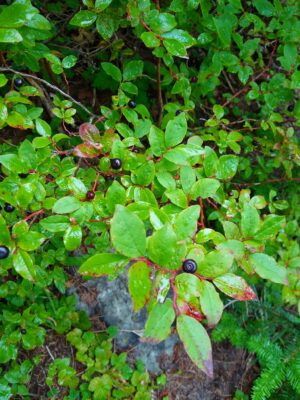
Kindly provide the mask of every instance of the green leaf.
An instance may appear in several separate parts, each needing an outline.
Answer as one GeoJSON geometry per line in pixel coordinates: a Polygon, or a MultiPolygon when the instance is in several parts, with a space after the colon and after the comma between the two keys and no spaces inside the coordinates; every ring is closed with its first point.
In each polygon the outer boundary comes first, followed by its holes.
{"type": "Polygon", "coordinates": [[[114,276],[118,269],[119,264],[128,262],[127,258],[121,255],[112,253],[101,253],[95,255],[91,257],[82,264],[79,270],[80,273],[84,275],[95,276],[114,276]]]}
{"type": "Polygon", "coordinates": [[[42,227],[47,230],[54,233],[59,232],[64,232],[68,227],[70,223],[69,218],[65,216],[61,216],[57,215],[58,216],[50,216],[46,218],[43,219],[39,222],[42,227]]]}
{"type": "Polygon", "coordinates": [[[180,143],[181,143],[185,136],[187,132],[187,123],[186,118],[184,113],[181,113],[181,114],[168,122],[166,128],[165,138],[165,142],[167,147],[174,147],[180,143]]]}
{"type": "Polygon", "coordinates": [[[186,49],[184,45],[181,44],[178,40],[174,39],[165,39],[164,38],[163,43],[167,51],[173,56],[181,57],[185,58],[187,55],[186,49]]]}
{"type": "Polygon", "coordinates": [[[194,297],[200,297],[201,292],[202,288],[202,283],[200,279],[195,275],[187,273],[182,273],[178,275],[177,274],[175,281],[175,285],[177,289],[178,295],[181,298],[188,302],[194,297]]]}
{"type": "Polygon", "coordinates": [[[44,241],[45,241],[46,237],[38,232],[29,231],[20,237],[19,237],[17,242],[19,247],[24,250],[28,251],[32,251],[38,249],[44,241]]]}
{"type": "Polygon", "coordinates": [[[142,186],[146,186],[150,185],[153,181],[155,173],[155,168],[154,161],[150,160],[141,165],[138,169],[134,171],[136,180],[134,182],[142,186]]]}
{"type": "Polygon", "coordinates": [[[64,235],[63,239],[66,250],[71,251],[75,250],[76,249],[80,246],[82,238],[82,230],[80,226],[78,225],[70,225],[67,229],[64,235]]]}
{"type": "Polygon", "coordinates": [[[234,257],[229,251],[225,250],[215,250],[210,252],[205,255],[205,259],[202,263],[198,264],[198,268],[197,269],[198,273],[209,278],[214,278],[225,273],[229,271],[232,265],[234,257]]]}
{"type": "Polygon", "coordinates": [[[243,278],[232,273],[228,273],[218,277],[213,280],[213,282],[218,289],[227,295],[235,299],[242,301],[252,300],[256,298],[255,294],[251,288],[243,278]]]}
{"type": "Polygon", "coordinates": [[[126,192],[122,185],[118,182],[114,181],[110,187],[108,189],[106,193],[106,206],[108,210],[110,213],[114,213],[116,205],[121,204],[119,205],[124,205],[126,201],[126,192]]]}
{"type": "Polygon", "coordinates": [[[23,39],[20,33],[15,29],[1,29],[0,27],[0,43],[17,43],[22,41],[23,39]]]}
{"type": "Polygon", "coordinates": [[[26,19],[27,6],[24,4],[12,4],[8,6],[5,6],[2,10],[0,14],[0,27],[3,28],[17,28],[23,26],[26,22],[27,17],[26,19]]]}
{"type": "Polygon", "coordinates": [[[117,251],[126,256],[134,258],[144,255],[146,250],[146,235],[145,228],[143,223],[135,214],[131,212],[121,205],[117,205],[116,210],[114,216],[111,221],[111,239],[114,246],[117,251]]]}
{"type": "Polygon", "coordinates": [[[172,189],[174,190],[169,190],[165,192],[166,197],[174,204],[179,207],[181,208],[185,208],[188,206],[188,202],[187,197],[184,192],[180,189],[172,189]]]}
{"type": "Polygon", "coordinates": [[[146,303],[149,299],[151,294],[152,287],[151,274],[151,270],[149,266],[143,262],[137,262],[132,264],[128,272],[128,287],[133,303],[133,308],[134,312],[138,311],[143,308],[146,303]]]}
{"type": "Polygon", "coordinates": [[[59,214],[66,214],[71,213],[77,210],[81,207],[81,203],[80,202],[77,198],[70,196],[65,196],[67,197],[63,197],[56,201],[52,209],[53,212],[59,214]]]}
{"type": "Polygon", "coordinates": [[[288,284],[287,274],[287,270],[283,267],[278,265],[274,258],[262,253],[249,254],[249,260],[250,264],[258,275],[263,278],[271,281],[277,283],[288,284]]]}
{"type": "Polygon", "coordinates": [[[69,177],[68,180],[68,186],[70,190],[72,193],[73,194],[80,199],[84,199],[86,195],[87,189],[85,185],[82,181],[75,177],[69,177]]]}
{"type": "Polygon", "coordinates": [[[269,239],[275,236],[283,226],[283,225],[285,221],[285,217],[271,214],[272,215],[267,215],[260,227],[258,231],[255,234],[255,240],[264,240],[269,239]]]}
{"type": "Polygon", "coordinates": [[[102,62],[101,65],[106,74],[112,77],[115,81],[120,82],[122,81],[122,75],[120,69],[113,64],[108,62],[102,62]]]}
{"type": "Polygon", "coordinates": [[[149,22],[150,26],[154,32],[159,34],[170,31],[171,30],[177,25],[176,20],[174,15],[167,13],[158,13],[154,12],[156,13],[152,13],[151,18],[149,22]]]}
{"type": "Polygon", "coordinates": [[[177,331],[187,353],[196,366],[206,373],[209,377],[213,376],[212,352],[210,339],[206,331],[200,323],[191,317],[186,315],[182,315],[177,318],[177,331]]]}
{"type": "Polygon", "coordinates": [[[170,39],[174,39],[181,43],[184,47],[189,47],[193,46],[196,42],[196,41],[186,30],[178,29],[173,29],[173,30],[162,34],[162,37],[165,38],[170,39]]]}
{"type": "Polygon", "coordinates": [[[98,11],[103,11],[105,9],[111,4],[112,0],[96,0],[95,3],[95,9],[98,11]]]}
{"type": "MultiPolygon", "coordinates": [[[[150,259],[154,262],[160,266],[165,267],[170,266],[170,262],[174,256],[177,250],[177,238],[175,233],[170,224],[166,224],[160,229],[151,236],[148,241],[148,251],[150,259]]],[[[173,265],[172,268],[176,269],[179,265],[173,265]]]]}
{"type": "Polygon", "coordinates": [[[213,197],[216,193],[220,186],[220,182],[218,180],[210,178],[203,178],[194,183],[191,189],[191,197],[194,201],[195,200],[199,197],[203,198],[204,199],[209,197],[213,197]]]}
{"type": "Polygon", "coordinates": [[[68,69],[72,68],[75,65],[77,61],[77,57],[73,55],[69,55],[69,56],[64,57],[62,61],[62,64],[63,68],[68,69]]]}
{"type": "Polygon", "coordinates": [[[36,121],[36,129],[37,131],[41,136],[48,137],[52,135],[52,131],[50,125],[45,121],[41,119],[37,118],[36,121]]]}
{"type": "Polygon", "coordinates": [[[6,224],[6,222],[4,218],[3,218],[1,214],[0,215],[0,243],[3,245],[8,245],[10,242],[10,232],[6,224]]]}
{"type": "Polygon", "coordinates": [[[69,23],[72,25],[78,26],[83,28],[91,25],[96,21],[97,17],[98,16],[94,13],[90,11],[86,10],[81,10],[73,16],[69,23]]]}
{"type": "Polygon", "coordinates": [[[200,206],[195,205],[190,207],[189,207],[185,210],[182,211],[176,216],[175,221],[174,228],[175,226],[175,231],[179,240],[185,240],[189,238],[191,239],[196,231],[197,227],[197,223],[200,215],[200,206]]]}
{"type": "Polygon", "coordinates": [[[16,173],[20,173],[24,172],[24,167],[21,161],[17,155],[15,154],[5,154],[0,156],[0,164],[1,164],[6,168],[11,171],[16,173]]]}
{"type": "Polygon", "coordinates": [[[266,0],[254,0],[254,2],[253,2],[255,7],[260,14],[266,17],[270,17],[274,15],[275,10],[273,5],[270,1],[266,0]]]}
{"type": "Polygon", "coordinates": [[[257,210],[252,206],[247,203],[245,203],[241,215],[241,231],[244,237],[249,238],[247,237],[252,237],[257,232],[260,221],[259,214],[257,210]]]}
{"type": "Polygon", "coordinates": [[[145,327],[144,336],[141,341],[152,343],[158,343],[166,339],[169,335],[171,330],[171,326],[175,319],[175,314],[172,302],[169,298],[163,303],[156,303],[153,307],[149,314],[145,327]]]}
{"type": "Polygon", "coordinates": [[[160,41],[157,37],[153,32],[145,32],[141,34],[141,38],[144,43],[146,47],[153,48],[160,46],[160,41]]]}
{"type": "Polygon", "coordinates": [[[133,80],[142,75],[143,72],[144,62],[140,60],[133,60],[135,61],[131,61],[126,64],[123,71],[123,78],[126,82],[127,81],[133,80]]]}
{"type": "Polygon", "coordinates": [[[28,253],[22,250],[19,250],[19,251],[13,254],[13,264],[15,271],[25,279],[29,280],[30,281],[34,281],[35,277],[35,272],[32,259],[28,253]]]}
{"type": "Polygon", "coordinates": [[[149,140],[153,154],[158,157],[162,155],[166,148],[164,140],[164,134],[160,129],[153,125],[150,129],[149,138],[149,140]]]}
{"type": "MultiPolygon", "coordinates": [[[[5,75],[1,73],[0,76],[0,87],[1,87],[5,86],[8,81],[8,80],[5,75]]],[[[3,106],[3,104],[0,105],[3,106]]],[[[0,118],[1,120],[1,116],[0,118]]]]}
{"type": "Polygon", "coordinates": [[[216,177],[223,180],[232,178],[236,173],[237,171],[239,160],[237,156],[231,155],[224,155],[219,158],[219,161],[217,166],[217,170],[216,177]]]}
{"type": "Polygon", "coordinates": [[[223,304],[218,293],[210,282],[206,281],[201,281],[201,287],[200,302],[201,308],[203,312],[206,317],[207,321],[209,327],[215,326],[221,318],[223,311],[223,304]]]}

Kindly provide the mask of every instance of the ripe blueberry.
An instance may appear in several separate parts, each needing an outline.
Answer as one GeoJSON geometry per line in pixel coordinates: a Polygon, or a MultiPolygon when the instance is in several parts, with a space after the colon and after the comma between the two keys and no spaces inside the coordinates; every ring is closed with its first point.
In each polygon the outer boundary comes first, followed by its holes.
{"type": "Polygon", "coordinates": [[[23,328],[24,329],[20,329],[22,330],[20,331],[22,335],[24,335],[28,332],[25,331],[27,330],[23,328]]]}
{"type": "Polygon", "coordinates": [[[134,100],[130,100],[128,103],[128,107],[134,109],[137,105],[137,104],[134,100]]]}
{"type": "Polygon", "coordinates": [[[231,192],[230,190],[228,194],[230,195],[228,196],[233,196],[234,194],[235,193],[231,190],[231,192]]]}
{"type": "Polygon", "coordinates": [[[15,209],[15,207],[8,203],[7,202],[4,206],[4,210],[9,213],[13,212],[15,209]]]}
{"type": "Polygon", "coordinates": [[[20,172],[19,177],[23,179],[27,178],[28,174],[21,173],[20,172]]]}
{"type": "Polygon", "coordinates": [[[4,246],[0,246],[0,259],[4,259],[8,257],[9,255],[9,249],[7,247],[3,245],[4,246]]]}
{"type": "Polygon", "coordinates": [[[86,200],[93,200],[95,198],[95,194],[94,191],[88,191],[86,194],[86,200]]]}
{"type": "Polygon", "coordinates": [[[114,159],[110,159],[110,162],[112,169],[116,169],[116,170],[121,168],[122,164],[122,161],[118,158],[112,158],[114,159]]]}
{"type": "Polygon", "coordinates": [[[139,148],[134,147],[132,150],[132,152],[137,153],[139,153],[139,148]]]}
{"type": "Polygon", "coordinates": [[[183,271],[187,273],[195,273],[197,269],[197,265],[195,261],[192,259],[186,259],[183,264],[183,271]]]}
{"type": "Polygon", "coordinates": [[[180,110],[176,110],[175,115],[177,116],[182,113],[182,110],[178,109],[180,110]]]}
{"type": "Polygon", "coordinates": [[[294,110],[294,104],[290,104],[287,108],[288,111],[291,112],[294,110]]]}
{"type": "Polygon", "coordinates": [[[24,82],[22,78],[16,78],[14,81],[15,86],[19,87],[23,85],[24,82]]]}
{"type": "Polygon", "coordinates": [[[192,76],[190,80],[192,83],[197,83],[198,81],[198,77],[196,76],[192,76]]]}

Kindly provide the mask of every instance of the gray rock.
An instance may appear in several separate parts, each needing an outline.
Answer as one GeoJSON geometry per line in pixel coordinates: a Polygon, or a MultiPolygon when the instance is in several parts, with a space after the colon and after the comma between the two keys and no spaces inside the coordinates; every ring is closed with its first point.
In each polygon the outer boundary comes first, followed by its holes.
{"type": "Polygon", "coordinates": [[[115,340],[115,349],[118,351],[130,350],[131,358],[142,360],[146,368],[149,372],[158,373],[162,372],[161,364],[163,360],[163,366],[164,370],[168,369],[171,365],[173,352],[175,344],[179,341],[177,335],[172,335],[162,343],[154,344],[144,343],[140,341],[147,317],[147,311],[144,309],[136,313],[133,312],[132,303],[128,290],[127,281],[127,275],[126,273],[119,276],[116,280],[110,281],[106,277],[91,280],[87,282],[90,288],[96,285],[97,291],[97,305],[93,307],[88,307],[82,301],[78,302],[78,308],[86,310],[89,315],[99,314],[104,321],[109,326],[116,326],[119,332],[115,340]]]}

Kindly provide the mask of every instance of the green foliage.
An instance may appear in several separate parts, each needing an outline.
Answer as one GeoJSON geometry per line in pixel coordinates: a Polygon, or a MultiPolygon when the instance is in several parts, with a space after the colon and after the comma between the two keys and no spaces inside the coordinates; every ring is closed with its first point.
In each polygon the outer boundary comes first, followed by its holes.
{"type": "Polygon", "coordinates": [[[241,308],[235,309],[235,316],[228,313],[224,313],[222,321],[214,331],[212,336],[215,341],[227,339],[236,347],[243,348],[254,354],[260,367],[260,373],[258,378],[254,381],[251,399],[256,400],[295,398],[300,395],[300,367],[299,369],[300,354],[299,350],[300,340],[299,330],[300,318],[286,311],[273,304],[274,299],[278,293],[274,292],[269,292],[264,302],[255,302],[251,305],[246,318],[244,312],[241,308]]]}
{"type": "MultiPolygon", "coordinates": [[[[16,0],[0,7],[0,125],[2,136],[0,150],[1,179],[0,186],[0,245],[10,250],[0,261],[2,305],[0,361],[8,367],[19,360],[18,346],[30,351],[44,343],[48,328],[64,334],[89,322],[74,310],[73,300],[65,297],[65,266],[76,266],[85,278],[104,275],[113,280],[129,267],[129,288],[135,312],[146,306],[149,315],[143,340],[157,342],[167,338],[175,318],[179,334],[191,359],[208,374],[212,373],[210,341],[205,329],[218,323],[222,316],[225,295],[241,301],[253,300],[261,287],[281,287],[280,303],[300,309],[298,204],[299,200],[299,152],[297,138],[300,114],[298,91],[300,84],[300,63],[297,51],[300,35],[297,0],[244,2],[229,0],[215,2],[174,0],[170,2],[74,0],[51,2],[16,0]],[[193,275],[181,269],[185,260],[193,260],[198,267],[193,275]],[[27,333],[22,335],[17,328],[24,325],[27,333]],[[36,301],[29,303],[29,292],[36,301]],[[193,340],[189,342],[187,332],[191,332],[193,340]],[[54,286],[61,294],[53,294],[54,286]]],[[[55,360],[49,374],[49,384],[56,378],[68,387],[75,384],[74,372],[67,359],[55,360]]],[[[105,395],[98,390],[112,390],[111,376],[106,372],[87,383],[95,398],[105,395]]],[[[286,372],[283,364],[272,378],[276,387],[286,372]]],[[[289,372],[289,381],[296,388],[295,370],[289,372]]]]}

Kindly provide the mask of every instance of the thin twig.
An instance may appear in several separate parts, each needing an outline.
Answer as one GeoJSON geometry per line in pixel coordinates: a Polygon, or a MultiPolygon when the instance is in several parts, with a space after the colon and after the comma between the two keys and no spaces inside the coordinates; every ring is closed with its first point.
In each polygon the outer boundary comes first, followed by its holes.
{"type": "Polygon", "coordinates": [[[45,80],[30,74],[25,73],[18,71],[12,70],[14,69],[8,68],[0,67],[0,72],[9,72],[20,75],[26,78],[30,78],[42,83],[46,86],[59,93],[66,98],[70,100],[75,104],[85,111],[88,114],[92,117],[94,118],[98,117],[95,114],[90,111],[81,103],[75,99],[70,95],[66,93],[62,90],[61,89],[45,80]]]}
{"type": "Polygon", "coordinates": [[[49,355],[54,362],[55,359],[50,350],[48,346],[46,344],[45,347],[49,355]]]}

